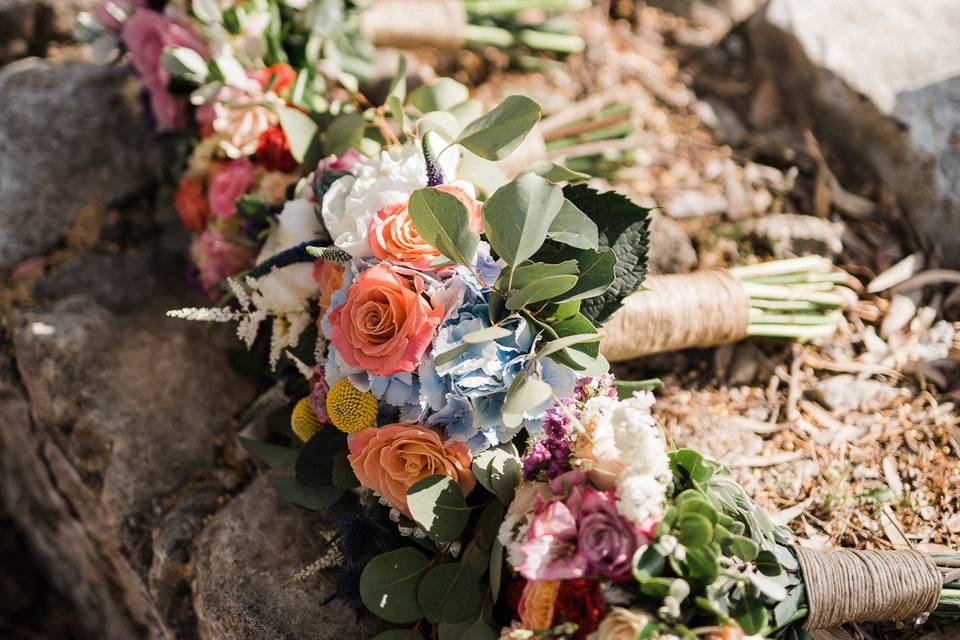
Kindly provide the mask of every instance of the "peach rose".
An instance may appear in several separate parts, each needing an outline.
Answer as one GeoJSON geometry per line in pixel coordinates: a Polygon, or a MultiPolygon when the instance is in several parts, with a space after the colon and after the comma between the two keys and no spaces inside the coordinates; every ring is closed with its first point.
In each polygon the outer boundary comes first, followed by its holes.
{"type": "Polygon", "coordinates": [[[182,225],[187,229],[194,231],[201,231],[204,227],[209,214],[209,207],[204,192],[202,181],[192,177],[182,176],[179,182],[178,188],[174,196],[174,206],[180,218],[182,225]]]}
{"type": "Polygon", "coordinates": [[[396,264],[422,270],[432,270],[431,263],[440,258],[441,254],[421,237],[412,221],[407,204],[393,204],[383,208],[372,218],[368,228],[368,241],[371,250],[376,257],[382,260],[388,260],[396,264]]]}
{"type": "Polygon", "coordinates": [[[455,185],[446,184],[435,187],[438,190],[448,193],[457,197],[466,208],[469,218],[469,229],[476,233],[483,233],[483,227],[481,213],[481,204],[475,199],[468,194],[462,188],[455,185]]]}
{"type": "Polygon", "coordinates": [[[588,636],[588,640],[634,640],[652,619],[641,611],[636,611],[614,606],[607,614],[601,622],[597,630],[588,636]]]}
{"type": "Polygon", "coordinates": [[[541,631],[551,628],[554,617],[555,604],[560,585],[560,580],[528,581],[524,587],[518,609],[520,615],[523,628],[535,631],[541,631]]]}
{"type": "Polygon", "coordinates": [[[579,461],[579,470],[586,473],[591,482],[600,489],[609,490],[616,488],[618,480],[625,469],[615,445],[612,427],[609,421],[594,417],[584,425],[588,437],[578,436],[571,444],[571,455],[579,461]]]}
{"type": "Polygon", "coordinates": [[[318,260],[314,263],[313,276],[319,287],[319,293],[318,298],[320,313],[322,316],[330,306],[333,293],[340,289],[343,283],[343,277],[345,269],[343,265],[336,262],[325,260],[318,260]]]}
{"type": "Polygon", "coordinates": [[[418,481],[432,475],[445,475],[456,481],[465,495],[469,494],[477,482],[471,470],[471,455],[466,444],[454,441],[443,442],[439,434],[430,428],[415,424],[393,424],[378,428],[370,427],[348,437],[349,452],[348,460],[361,485],[381,493],[393,507],[410,517],[407,502],[407,489],[418,481]]]}
{"type": "Polygon", "coordinates": [[[445,314],[442,305],[432,307],[424,295],[424,281],[419,275],[405,276],[398,273],[388,264],[380,263],[359,275],[347,291],[346,301],[331,311],[330,320],[332,331],[331,341],[349,366],[368,370],[375,375],[384,376],[415,370],[445,314]]]}

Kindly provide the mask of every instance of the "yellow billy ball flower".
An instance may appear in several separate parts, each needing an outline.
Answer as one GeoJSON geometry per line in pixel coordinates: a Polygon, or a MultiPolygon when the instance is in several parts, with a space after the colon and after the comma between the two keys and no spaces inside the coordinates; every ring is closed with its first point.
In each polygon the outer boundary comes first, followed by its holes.
{"type": "Polygon", "coordinates": [[[298,401],[293,410],[291,417],[291,426],[292,430],[302,442],[306,442],[312,438],[324,425],[315,414],[310,405],[308,396],[298,401]]]}
{"type": "Polygon", "coordinates": [[[346,378],[338,382],[328,391],[326,399],[326,408],[331,423],[338,429],[346,433],[355,433],[374,425],[377,417],[377,401],[370,391],[362,392],[352,385],[346,378]]]}

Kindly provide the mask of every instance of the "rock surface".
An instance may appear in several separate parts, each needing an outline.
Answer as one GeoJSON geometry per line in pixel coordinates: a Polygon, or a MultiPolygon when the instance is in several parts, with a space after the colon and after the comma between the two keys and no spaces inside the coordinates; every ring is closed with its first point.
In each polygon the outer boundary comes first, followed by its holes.
{"type": "Polygon", "coordinates": [[[320,524],[318,516],[304,518],[304,511],[281,499],[271,485],[271,476],[263,475],[212,519],[197,543],[194,600],[199,620],[201,638],[228,638],[232,640],[258,640],[264,638],[335,638],[342,640],[369,638],[376,634],[377,627],[371,618],[358,618],[354,612],[338,602],[318,607],[332,592],[330,577],[320,573],[296,581],[293,577],[324,556],[325,533],[330,529],[320,524]]]}
{"type": "Polygon", "coordinates": [[[952,0],[919,0],[892,3],[881,0],[841,3],[830,0],[773,0],[750,21],[750,35],[756,57],[768,65],[799,118],[813,127],[818,139],[829,141],[854,167],[866,166],[895,192],[919,234],[938,251],[942,262],[960,266],[960,68],[960,4],[952,0]]]}
{"type": "Polygon", "coordinates": [[[668,11],[686,18],[692,26],[705,30],[711,34],[715,39],[719,39],[724,35],[735,25],[747,19],[762,4],[763,0],[647,0],[648,4],[668,11]]]}
{"type": "Polygon", "coordinates": [[[110,639],[268,638],[289,637],[369,637],[368,620],[353,630],[353,613],[321,602],[330,594],[329,578],[319,574],[291,586],[290,577],[320,557],[321,531],[317,515],[282,503],[264,479],[247,486],[252,466],[234,444],[233,419],[255,395],[251,384],[230,368],[227,352],[237,344],[229,329],[211,331],[202,325],[164,318],[166,308],[205,302],[183,295],[183,260],[164,254],[157,242],[127,254],[92,253],[59,266],[34,291],[48,303],[14,314],[8,325],[13,342],[0,351],[0,501],[28,535],[29,544],[45,566],[57,588],[78,605],[83,624],[95,637],[110,639]]]}
{"type": "Polygon", "coordinates": [[[72,32],[79,12],[93,10],[96,0],[0,0],[0,64],[12,60],[30,55],[43,56],[51,42],[67,40],[72,32]]]}
{"type": "Polygon", "coordinates": [[[0,203],[0,269],[7,268],[26,257],[55,246],[84,207],[102,207],[121,202],[153,188],[159,173],[161,148],[146,121],[137,96],[136,83],[125,69],[76,61],[60,64],[27,58],[0,69],[0,203]],[[129,140],[142,140],[144,144],[132,145],[129,140]]]}

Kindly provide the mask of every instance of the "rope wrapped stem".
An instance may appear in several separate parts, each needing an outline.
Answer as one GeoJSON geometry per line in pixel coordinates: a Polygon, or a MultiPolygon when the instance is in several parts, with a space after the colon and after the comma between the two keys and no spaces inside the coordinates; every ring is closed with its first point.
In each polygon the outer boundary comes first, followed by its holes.
{"type": "Polygon", "coordinates": [[[638,292],[626,298],[623,305],[601,329],[601,345],[603,353],[610,361],[622,361],[661,352],[696,347],[710,347],[739,341],[747,337],[750,320],[750,298],[739,280],[723,271],[703,271],[691,274],[648,276],[644,284],[646,290],[638,292]]]}
{"type": "Polygon", "coordinates": [[[813,550],[796,546],[794,550],[798,558],[806,591],[809,614],[804,625],[807,630],[824,629],[851,622],[875,622],[895,620],[908,620],[933,611],[939,603],[943,581],[940,570],[928,555],[914,550],[855,550],[847,549],[813,550]]]}
{"type": "Polygon", "coordinates": [[[464,43],[467,20],[466,8],[461,0],[377,0],[361,13],[361,31],[365,38],[378,47],[414,48],[421,47],[432,47],[451,50],[459,49],[464,43]]]}

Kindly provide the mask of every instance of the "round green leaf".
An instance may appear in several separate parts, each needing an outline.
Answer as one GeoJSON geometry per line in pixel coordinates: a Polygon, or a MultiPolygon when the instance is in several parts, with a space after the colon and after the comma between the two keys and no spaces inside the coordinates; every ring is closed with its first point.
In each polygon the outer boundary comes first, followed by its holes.
{"type": "Polygon", "coordinates": [[[485,235],[496,253],[511,265],[518,265],[538,251],[545,241],[548,230],[564,201],[563,192],[559,187],[534,174],[524,174],[499,188],[485,203],[482,209],[485,235]]]}
{"type": "Polygon", "coordinates": [[[746,537],[737,535],[732,535],[724,541],[724,545],[725,550],[745,562],[750,562],[757,558],[759,551],[759,546],[752,540],[746,537]]]}
{"type": "Polygon", "coordinates": [[[421,552],[410,547],[405,547],[374,557],[362,571],[360,582],[360,592],[363,603],[372,613],[385,620],[397,624],[412,623],[425,615],[418,604],[417,591],[428,565],[428,560],[421,552]]]}
{"type": "Polygon", "coordinates": [[[273,481],[273,486],[280,496],[292,503],[310,510],[318,511],[326,509],[336,504],[345,492],[343,489],[331,486],[309,487],[303,485],[291,478],[278,478],[273,481]]]}
{"type": "Polygon", "coordinates": [[[751,635],[758,634],[766,625],[768,617],[768,613],[764,605],[759,599],[744,597],[736,603],[732,611],[734,618],[746,634],[751,635]]]}
{"type": "Polygon", "coordinates": [[[417,594],[419,605],[429,621],[436,623],[455,623],[475,619],[481,611],[483,595],[476,576],[469,568],[461,563],[448,563],[429,570],[420,583],[417,594]]]}
{"type": "Polygon", "coordinates": [[[759,572],[766,576],[774,577],[783,573],[783,569],[775,554],[768,550],[763,550],[758,553],[755,564],[759,572]]]}
{"type": "Polygon", "coordinates": [[[520,425],[524,418],[524,414],[530,411],[549,400],[553,392],[549,384],[536,377],[527,375],[518,375],[508,392],[502,408],[502,418],[504,425],[508,428],[514,428],[520,425]]]}
{"type": "Polygon", "coordinates": [[[439,542],[451,542],[459,537],[466,525],[470,514],[470,509],[466,504],[462,490],[452,479],[444,475],[432,475],[417,482],[409,488],[407,496],[408,507],[413,518],[432,540],[439,542]]]}
{"type": "Polygon", "coordinates": [[[709,520],[703,515],[699,513],[682,513],[678,518],[676,525],[678,532],[677,538],[680,543],[686,547],[691,548],[703,547],[711,541],[713,536],[713,527],[709,520]]]}
{"type": "Polygon", "coordinates": [[[416,190],[409,198],[409,213],[418,232],[423,239],[445,256],[454,262],[465,265],[472,264],[479,242],[479,235],[469,230],[469,217],[465,206],[456,196],[430,187],[416,190]]]}
{"type": "Polygon", "coordinates": [[[698,584],[705,585],[712,584],[719,576],[720,566],[716,555],[708,545],[704,547],[688,549],[684,559],[684,564],[686,568],[685,575],[691,582],[698,584]]]}
{"type": "Polygon", "coordinates": [[[528,97],[520,95],[513,95],[508,97],[491,111],[466,126],[456,142],[480,157],[490,160],[499,160],[505,158],[516,149],[541,117],[540,105],[528,97]]]}

